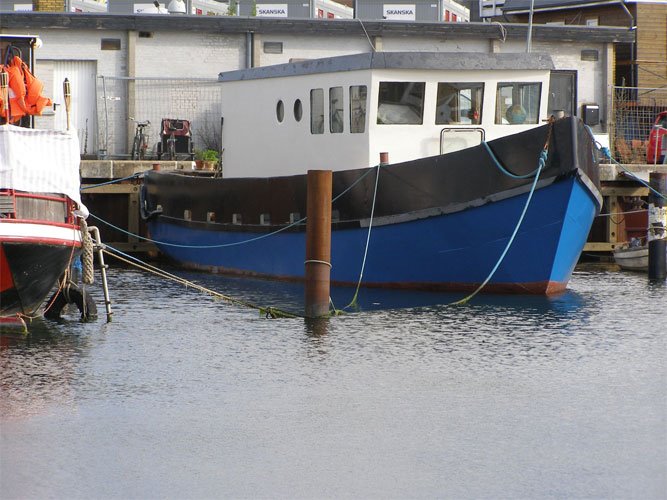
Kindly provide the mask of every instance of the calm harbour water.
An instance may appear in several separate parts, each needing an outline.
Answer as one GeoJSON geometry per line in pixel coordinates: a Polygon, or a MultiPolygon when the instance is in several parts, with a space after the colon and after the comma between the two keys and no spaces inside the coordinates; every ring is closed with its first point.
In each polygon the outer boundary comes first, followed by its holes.
{"type": "MultiPolygon", "coordinates": [[[[99,282],[92,286],[101,314],[97,323],[80,323],[74,311],[62,323],[34,320],[30,335],[3,334],[0,352],[0,498],[28,498],[560,498],[667,498],[667,284],[649,284],[646,276],[584,266],[577,270],[566,293],[555,298],[479,296],[466,306],[451,307],[433,304],[460,297],[397,293],[361,294],[367,310],[315,323],[297,319],[264,319],[255,311],[238,307],[134,270],[111,268],[109,278],[114,310],[113,323],[105,324],[99,282]],[[390,309],[403,301],[414,307],[390,309]]],[[[260,303],[294,308],[302,293],[299,286],[187,274],[208,287],[260,303]]],[[[340,308],[352,295],[351,289],[335,290],[334,301],[340,308]]]]}

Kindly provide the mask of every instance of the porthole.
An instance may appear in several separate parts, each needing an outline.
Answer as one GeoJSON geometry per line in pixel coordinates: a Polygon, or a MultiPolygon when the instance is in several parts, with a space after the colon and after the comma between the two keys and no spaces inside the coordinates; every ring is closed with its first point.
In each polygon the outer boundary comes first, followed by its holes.
{"type": "Polygon", "coordinates": [[[277,120],[282,123],[284,119],[284,104],[282,100],[279,100],[276,107],[276,112],[277,120]]]}
{"type": "Polygon", "coordinates": [[[297,122],[299,122],[302,118],[303,111],[302,106],[300,99],[297,99],[294,103],[294,116],[297,122]]]}

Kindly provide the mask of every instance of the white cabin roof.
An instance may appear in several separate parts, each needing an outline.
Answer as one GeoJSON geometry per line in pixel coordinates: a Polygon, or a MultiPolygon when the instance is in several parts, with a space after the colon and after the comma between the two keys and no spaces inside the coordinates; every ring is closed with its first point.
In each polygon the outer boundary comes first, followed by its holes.
{"type": "Polygon", "coordinates": [[[218,80],[222,82],[286,77],[336,72],[381,69],[438,70],[446,69],[454,71],[475,70],[554,70],[554,63],[548,54],[534,53],[510,53],[492,54],[463,52],[455,53],[408,52],[372,52],[303,61],[219,73],[218,80]]]}

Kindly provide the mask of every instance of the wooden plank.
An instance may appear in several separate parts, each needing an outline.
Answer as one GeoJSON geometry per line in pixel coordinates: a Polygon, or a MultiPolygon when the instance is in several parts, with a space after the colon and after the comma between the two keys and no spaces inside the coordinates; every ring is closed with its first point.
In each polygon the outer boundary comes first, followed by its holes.
{"type": "Polygon", "coordinates": [[[139,192],[139,185],[126,183],[118,183],[116,184],[111,184],[99,186],[87,184],[82,184],[81,189],[87,194],[130,194],[139,192]]]}
{"type": "Polygon", "coordinates": [[[152,160],[82,160],[80,166],[80,174],[83,179],[118,179],[132,176],[152,169],[154,164],[159,164],[162,170],[187,170],[191,168],[192,161],[180,161],[160,160],[154,159],[152,160]]]}
{"type": "Polygon", "coordinates": [[[584,247],[583,252],[611,252],[618,246],[616,243],[598,242],[587,242],[584,247]]]}
{"type": "Polygon", "coordinates": [[[640,186],[635,187],[631,186],[630,187],[622,186],[603,186],[601,189],[603,196],[648,196],[650,190],[646,187],[640,186]]]}

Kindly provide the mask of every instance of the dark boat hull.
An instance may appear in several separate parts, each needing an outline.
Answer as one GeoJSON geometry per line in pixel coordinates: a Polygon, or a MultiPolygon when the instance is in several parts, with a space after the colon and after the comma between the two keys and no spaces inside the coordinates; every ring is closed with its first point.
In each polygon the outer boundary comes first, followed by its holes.
{"type": "Polygon", "coordinates": [[[23,316],[31,316],[35,314],[81,247],[79,229],[75,226],[46,224],[33,221],[27,224],[16,222],[3,221],[0,227],[0,317],[23,316]]]}

